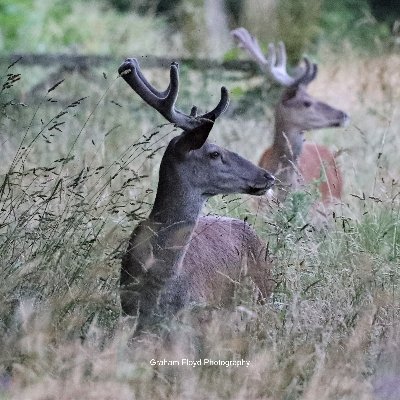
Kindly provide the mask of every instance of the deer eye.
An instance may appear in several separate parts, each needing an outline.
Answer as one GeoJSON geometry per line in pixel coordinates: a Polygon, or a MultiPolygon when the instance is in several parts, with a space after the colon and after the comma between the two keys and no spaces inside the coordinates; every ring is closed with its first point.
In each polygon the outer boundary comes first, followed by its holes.
{"type": "Polygon", "coordinates": [[[214,151],[214,152],[209,153],[209,157],[212,159],[216,159],[220,157],[220,153],[218,151],[214,151]]]}
{"type": "Polygon", "coordinates": [[[303,104],[306,108],[307,108],[311,107],[312,103],[313,102],[308,101],[304,101],[303,104]]]}

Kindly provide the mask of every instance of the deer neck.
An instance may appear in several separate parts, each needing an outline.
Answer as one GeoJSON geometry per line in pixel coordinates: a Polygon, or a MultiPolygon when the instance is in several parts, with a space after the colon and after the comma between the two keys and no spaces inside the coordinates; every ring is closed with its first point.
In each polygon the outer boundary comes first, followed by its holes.
{"type": "Polygon", "coordinates": [[[277,198],[282,202],[286,197],[288,192],[291,191],[298,186],[299,182],[298,167],[297,162],[303,147],[304,136],[301,131],[290,126],[278,115],[277,114],[275,122],[275,134],[273,144],[269,151],[270,157],[268,166],[271,172],[273,173],[280,183],[275,190],[277,198]]]}
{"type": "Polygon", "coordinates": [[[156,310],[163,310],[160,315],[164,312],[172,312],[182,307],[185,297],[174,297],[167,288],[174,286],[174,279],[179,280],[179,276],[182,270],[182,263],[203,204],[206,200],[202,196],[193,194],[185,185],[177,186],[175,182],[160,180],[154,205],[148,219],[139,224],[132,235],[128,249],[127,256],[123,262],[123,266],[120,283],[122,287],[121,302],[123,308],[136,310],[141,316],[140,324],[146,324],[146,321],[155,321],[154,317],[160,313],[156,310]],[[136,307],[140,306],[140,310],[136,307]]]}
{"type": "Polygon", "coordinates": [[[205,202],[205,198],[199,194],[193,192],[189,186],[183,184],[178,186],[174,183],[173,185],[168,182],[159,182],[158,188],[152,211],[149,216],[149,220],[168,226],[181,223],[188,225],[195,225],[202,208],[205,202]]]}
{"type": "Polygon", "coordinates": [[[182,261],[202,208],[205,202],[205,198],[198,193],[194,193],[189,186],[184,184],[176,185],[176,180],[173,186],[170,182],[160,180],[154,205],[148,219],[148,223],[153,232],[151,241],[155,260],[161,260],[162,267],[167,277],[179,273],[182,261]]]}
{"type": "Polygon", "coordinates": [[[274,152],[279,160],[280,165],[288,165],[292,164],[297,165],[297,161],[301,153],[303,148],[304,138],[304,132],[296,127],[291,126],[285,122],[283,118],[276,114],[275,123],[275,133],[273,145],[274,152]]]}

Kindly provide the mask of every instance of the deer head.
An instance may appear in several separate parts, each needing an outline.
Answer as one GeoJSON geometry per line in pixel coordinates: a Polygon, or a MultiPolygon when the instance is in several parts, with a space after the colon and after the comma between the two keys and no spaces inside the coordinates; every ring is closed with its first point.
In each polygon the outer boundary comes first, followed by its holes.
{"type": "Polygon", "coordinates": [[[274,183],[274,177],[266,171],[235,153],[208,142],[207,139],[216,119],[224,112],[228,105],[229,101],[227,88],[221,87],[221,98],[217,106],[210,112],[197,116],[197,107],[193,107],[189,115],[185,114],[176,108],[175,104],[178,95],[179,83],[179,71],[177,63],[172,63],[170,69],[170,84],[164,92],[157,91],[144,77],[136,59],[127,59],[119,69],[119,73],[132,88],[150,105],[159,112],[168,120],[184,130],[182,134],[172,139],[166,149],[160,167],[158,190],[153,210],[159,216],[164,215],[167,219],[180,212],[177,208],[182,204],[178,200],[186,199],[186,203],[195,205],[196,210],[208,197],[218,194],[243,193],[258,195],[264,194],[274,183]],[[176,197],[175,201],[171,201],[171,191],[176,197]]]}
{"type": "Polygon", "coordinates": [[[269,74],[273,81],[285,88],[280,101],[276,109],[276,123],[280,125],[282,130],[288,134],[294,131],[299,132],[316,129],[344,126],[349,119],[346,113],[314,98],[307,93],[307,87],[317,76],[318,69],[316,64],[310,62],[308,58],[303,59],[304,65],[296,67],[294,75],[290,75],[287,71],[287,57],[284,43],[280,42],[276,48],[274,44],[269,44],[267,57],[265,57],[256,39],[244,28],[239,28],[232,31],[232,35],[241,48],[245,49],[260,66],[263,71],[269,74]]]}

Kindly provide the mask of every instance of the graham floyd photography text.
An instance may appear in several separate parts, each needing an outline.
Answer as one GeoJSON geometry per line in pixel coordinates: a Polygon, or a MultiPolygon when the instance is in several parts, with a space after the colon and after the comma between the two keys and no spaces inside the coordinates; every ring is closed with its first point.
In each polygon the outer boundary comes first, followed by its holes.
{"type": "Polygon", "coordinates": [[[185,366],[192,367],[205,366],[228,367],[226,368],[233,367],[250,367],[250,362],[243,359],[239,360],[215,360],[204,358],[205,359],[192,360],[185,358],[183,358],[179,360],[171,360],[163,359],[159,360],[153,359],[150,360],[150,365],[155,366],[185,366]]]}

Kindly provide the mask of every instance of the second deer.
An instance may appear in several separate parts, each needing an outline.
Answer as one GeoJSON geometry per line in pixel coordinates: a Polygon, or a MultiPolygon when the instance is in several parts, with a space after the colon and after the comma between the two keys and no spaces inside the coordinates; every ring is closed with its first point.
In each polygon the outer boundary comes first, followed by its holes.
{"type": "Polygon", "coordinates": [[[317,77],[317,65],[304,58],[305,67],[299,68],[295,76],[289,75],[287,71],[286,51],[283,43],[279,44],[278,49],[270,43],[267,57],[265,57],[256,40],[245,28],[239,28],[231,32],[241,48],[245,49],[260,66],[263,71],[269,73],[270,77],[285,89],[275,110],[275,130],[273,144],[262,154],[259,165],[275,175],[279,184],[277,197],[280,201],[284,200],[288,192],[300,186],[317,181],[321,199],[324,204],[329,204],[332,200],[341,198],[343,182],[342,175],[336,163],[335,157],[327,147],[313,143],[304,143],[304,131],[324,128],[345,126],[349,118],[346,113],[316,99],[307,93],[307,85],[317,77]]]}
{"type": "Polygon", "coordinates": [[[171,140],[166,149],[160,165],[158,188],[153,208],[147,220],[140,223],[132,233],[127,251],[123,257],[120,282],[120,294],[122,309],[126,314],[138,316],[138,330],[146,328],[163,318],[172,316],[191,302],[220,305],[232,302],[234,287],[247,275],[255,283],[262,297],[268,296],[272,289],[271,266],[266,246],[251,227],[243,221],[224,217],[199,217],[203,205],[209,197],[219,194],[242,193],[262,195],[274,184],[274,177],[264,170],[236,154],[207,141],[215,120],[228,106],[228,92],[222,87],[220,103],[211,111],[198,117],[196,107],[187,115],[175,108],[178,91],[178,65],[172,62],[170,73],[170,84],[165,92],[158,91],[145,79],[135,59],[127,59],[119,69],[119,73],[141,98],[159,112],[170,122],[183,129],[183,133],[171,140]]]}

